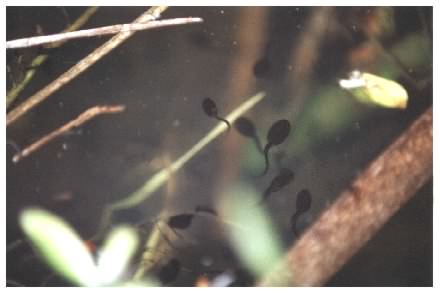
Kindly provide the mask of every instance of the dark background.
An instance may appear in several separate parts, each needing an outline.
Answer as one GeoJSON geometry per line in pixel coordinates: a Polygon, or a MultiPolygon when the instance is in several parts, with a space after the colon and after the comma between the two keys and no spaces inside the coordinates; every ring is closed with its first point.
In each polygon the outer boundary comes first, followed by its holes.
{"type": "MultiPolygon", "coordinates": [[[[288,142],[273,152],[274,159],[295,171],[295,181],[268,201],[268,208],[287,248],[294,240],[287,223],[295,207],[295,194],[304,187],[312,192],[312,208],[298,224],[305,229],[357,174],[432,103],[432,51],[409,73],[416,82],[428,80],[421,88],[415,88],[403,78],[397,77],[410,94],[408,109],[403,111],[368,107],[346,97],[338,87],[337,80],[355,68],[376,73],[381,54],[368,53],[364,60],[353,53],[368,39],[362,29],[374,20],[375,7],[337,8],[326,15],[325,31],[304,36],[312,24],[309,20],[320,7],[277,7],[255,8],[225,7],[170,7],[162,18],[195,16],[204,18],[204,23],[139,32],[8,128],[7,139],[23,147],[77,116],[86,109],[98,104],[125,104],[128,109],[124,113],[97,117],[68,135],[58,138],[17,164],[11,162],[15,149],[8,143],[6,152],[7,166],[7,245],[24,237],[18,226],[17,215],[25,207],[37,205],[62,215],[86,240],[96,232],[103,206],[131,193],[160,168],[181,155],[217,123],[201,111],[201,100],[208,96],[216,101],[221,114],[225,114],[259,90],[265,90],[269,96],[246,115],[253,120],[263,143],[268,129],[275,120],[284,118],[307,134],[307,141],[291,135],[288,142]],[[323,104],[322,116],[312,110],[327,87],[347,101],[329,117],[336,127],[326,133],[316,117],[325,117],[335,104],[323,104]],[[320,43],[300,65],[292,61],[303,41],[312,39],[320,43]],[[309,64],[311,68],[297,78],[292,79],[292,70],[309,64]],[[264,17],[247,20],[253,9],[262,9],[264,17]],[[247,32],[243,27],[252,22],[247,32]]],[[[328,286],[432,286],[432,180],[382,228],[380,232],[329,281],[328,286]]],[[[218,138],[203,150],[177,174],[172,187],[162,189],[139,207],[118,215],[114,221],[132,223],[144,219],[152,219],[163,209],[178,212],[190,211],[198,204],[213,205],[219,187],[237,180],[249,181],[262,192],[276,172],[272,169],[265,179],[250,179],[249,173],[262,169],[262,158],[256,153],[252,142],[233,131],[218,138]]],[[[7,89],[22,78],[28,61],[42,52],[49,52],[49,58],[11,107],[15,106],[50,82],[110,37],[71,40],[58,49],[48,50],[32,48],[7,51],[7,89]]],[[[197,244],[181,243],[176,255],[188,270],[181,272],[177,280],[169,285],[192,286],[205,269],[200,260],[207,256],[214,260],[211,269],[222,271],[241,267],[216,223],[198,219],[187,233],[197,244]]],[[[7,40],[36,35],[38,25],[45,34],[60,32],[85,10],[80,7],[7,7],[7,40]]],[[[394,31],[380,38],[385,49],[390,49],[411,34],[427,35],[432,41],[432,8],[396,7],[393,11],[394,31]]],[[[7,253],[7,278],[29,286],[40,286],[49,275],[49,269],[35,258],[27,243],[7,253]]],[[[101,7],[84,28],[131,22],[147,9],[142,7],[101,7]]],[[[51,286],[67,284],[53,277],[45,284],[51,286]]],[[[253,283],[245,275],[238,274],[245,286],[253,283]]]]}

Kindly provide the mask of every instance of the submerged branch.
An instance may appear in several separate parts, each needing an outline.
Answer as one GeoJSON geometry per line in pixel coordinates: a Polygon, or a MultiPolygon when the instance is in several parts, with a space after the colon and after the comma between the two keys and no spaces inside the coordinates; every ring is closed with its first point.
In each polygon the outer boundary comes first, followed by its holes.
{"type": "MultiPolygon", "coordinates": [[[[32,60],[30,64],[30,68],[26,72],[23,79],[12,87],[12,89],[7,92],[6,103],[7,109],[22,91],[26,86],[32,79],[38,67],[45,63],[48,57],[48,54],[40,54],[32,60]]],[[[83,12],[79,18],[75,20],[75,22],[65,29],[63,32],[69,32],[77,29],[84,25],[97,10],[97,7],[89,7],[83,12]]],[[[56,48],[62,45],[64,42],[60,41],[49,45],[46,47],[52,48],[56,48]]]]}
{"type": "MultiPolygon", "coordinates": [[[[6,124],[8,126],[41,102],[60,88],[75,78],[100,59],[135,33],[134,31],[128,31],[119,33],[106,42],[76,64],[48,85],[29,98],[21,104],[8,113],[6,117],[6,124]]],[[[136,19],[133,23],[147,23],[154,20],[159,17],[161,13],[168,8],[165,6],[158,6],[151,8],[136,19]]]]}
{"type": "Polygon", "coordinates": [[[15,155],[12,160],[15,164],[23,158],[28,156],[55,138],[70,130],[83,124],[98,115],[107,114],[117,113],[122,112],[126,107],[122,105],[117,105],[115,106],[97,106],[90,108],[82,113],[75,119],[71,121],[50,133],[46,135],[37,141],[33,143],[15,155]]]}
{"type": "Polygon", "coordinates": [[[153,21],[146,23],[121,24],[89,29],[63,33],[25,38],[9,41],[6,42],[6,49],[11,49],[36,46],[44,44],[70,40],[72,39],[99,36],[124,32],[145,30],[162,27],[194,23],[198,23],[204,21],[200,18],[194,17],[188,17],[184,18],[178,18],[165,20],[153,21]]]}
{"type": "MultiPolygon", "coordinates": [[[[222,122],[218,124],[198,142],[179,158],[169,166],[156,173],[148,180],[136,191],[127,197],[108,206],[104,209],[99,234],[110,222],[113,212],[118,210],[131,208],[139,204],[148,198],[164,184],[168,179],[201,150],[222,133],[228,129],[225,123],[222,122]]],[[[225,117],[231,124],[259,102],[265,97],[265,93],[261,92],[248,99],[225,117]]]]}
{"type": "Polygon", "coordinates": [[[415,121],[400,137],[372,162],[369,166],[338,198],[317,220],[303,235],[288,252],[285,259],[289,264],[291,272],[284,270],[275,270],[260,281],[259,286],[322,286],[368,241],[372,238],[375,234],[432,176],[433,172],[432,123],[433,119],[431,107],[415,121]]]}

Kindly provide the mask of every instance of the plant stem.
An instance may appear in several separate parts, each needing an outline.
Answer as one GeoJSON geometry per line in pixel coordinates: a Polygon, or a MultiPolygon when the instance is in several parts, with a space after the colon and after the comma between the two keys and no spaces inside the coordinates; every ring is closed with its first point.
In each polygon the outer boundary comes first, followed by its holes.
{"type": "MultiPolygon", "coordinates": [[[[118,210],[131,208],[139,204],[144,201],[163,185],[168,179],[201,150],[223,132],[227,130],[226,123],[220,122],[198,142],[178,159],[172,163],[169,167],[165,168],[158,172],[145,182],[144,185],[127,197],[104,208],[100,232],[110,223],[111,217],[113,212],[118,210]]],[[[248,99],[224,118],[232,124],[237,119],[263,99],[265,96],[265,92],[261,92],[248,99]]]]}

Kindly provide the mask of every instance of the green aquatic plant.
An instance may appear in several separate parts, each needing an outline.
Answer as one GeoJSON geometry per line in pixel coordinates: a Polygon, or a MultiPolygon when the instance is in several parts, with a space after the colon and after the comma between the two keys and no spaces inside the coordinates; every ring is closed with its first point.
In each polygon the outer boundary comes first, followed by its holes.
{"type": "Polygon", "coordinates": [[[149,286],[155,285],[154,281],[147,281],[140,283],[132,283],[126,284],[120,281],[121,276],[125,271],[130,260],[138,246],[138,237],[133,228],[126,226],[120,226],[113,229],[108,236],[98,254],[96,263],[92,254],[76,231],[64,220],[60,217],[48,211],[38,208],[27,208],[19,215],[19,222],[22,229],[25,234],[29,239],[36,252],[56,273],[75,285],[95,287],[96,286],[132,286],[136,285],[149,286]]]}
{"type": "Polygon", "coordinates": [[[261,198],[254,188],[248,185],[238,184],[228,189],[221,198],[219,203],[222,220],[226,223],[225,228],[232,246],[236,252],[243,265],[258,278],[263,276],[280,263],[283,253],[282,245],[276,228],[272,222],[269,215],[263,206],[254,204],[261,198]]]}

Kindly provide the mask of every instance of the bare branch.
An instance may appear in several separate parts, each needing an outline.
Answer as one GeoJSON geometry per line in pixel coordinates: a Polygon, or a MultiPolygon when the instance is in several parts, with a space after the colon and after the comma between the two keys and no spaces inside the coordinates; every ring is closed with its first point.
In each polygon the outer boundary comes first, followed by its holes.
{"type": "Polygon", "coordinates": [[[63,33],[19,39],[6,42],[6,48],[9,49],[29,47],[50,43],[69,40],[77,38],[81,38],[98,36],[123,32],[145,30],[162,27],[195,23],[199,23],[203,21],[203,19],[195,17],[189,17],[185,18],[180,18],[156,21],[152,21],[144,24],[140,23],[126,24],[121,24],[89,29],[63,33]]]}
{"type": "MultiPolygon", "coordinates": [[[[48,57],[48,54],[41,54],[36,57],[30,63],[31,68],[26,71],[22,80],[12,87],[12,89],[7,92],[6,103],[7,109],[17,97],[32,79],[38,67],[45,63],[48,57]]],[[[63,32],[69,32],[77,29],[84,25],[97,10],[97,7],[88,7],[75,21],[75,22],[65,29],[63,32]]],[[[51,48],[56,48],[62,45],[64,42],[56,42],[47,46],[51,48]]]]}
{"type": "Polygon", "coordinates": [[[96,106],[91,108],[87,110],[81,114],[75,119],[71,121],[52,132],[46,135],[40,139],[24,149],[15,155],[12,160],[15,164],[16,163],[26,156],[28,156],[55,138],[68,131],[75,127],[79,126],[90,120],[96,116],[104,114],[108,114],[117,113],[121,112],[125,110],[125,106],[123,105],[109,106],[96,106]]]}
{"type": "Polygon", "coordinates": [[[423,114],[359,176],[318,219],[302,236],[285,256],[291,270],[275,270],[260,281],[260,286],[319,286],[324,284],[368,241],[372,238],[375,234],[390,218],[395,213],[432,177],[433,158],[432,137],[432,107],[423,114]]]}
{"type": "MultiPolygon", "coordinates": [[[[134,34],[134,31],[128,31],[119,33],[106,42],[76,64],[67,71],[61,75],[51,83],[26,100],[7,114],[6,121],[7,127],[21,116],[40,103],[53,93],[76,77],[112,50],[134,34]]],[[[135,20],[134,23],[147,23],[154,20],[159,17],[161,13],[168,8],[165,6],[158,6],[151,8],[135,20]]]]}

